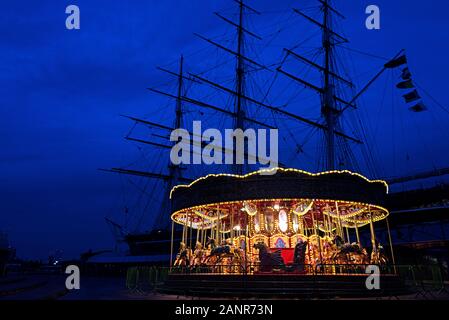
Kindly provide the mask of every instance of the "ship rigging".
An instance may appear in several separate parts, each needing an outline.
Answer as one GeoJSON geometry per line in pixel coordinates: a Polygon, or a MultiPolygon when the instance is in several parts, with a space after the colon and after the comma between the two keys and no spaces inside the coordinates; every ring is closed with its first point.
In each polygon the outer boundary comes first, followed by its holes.
{"type": "MultiPolygon", "coordinates": [[[[235,0],[231,13],[215,12],[216,18],[230,27],[232,41],[227,32],[224,37],[210,38],[198,33],[194,35],[218,56],[214,64],[204,63],[203,70],[186,70],[186,56],[181,55],[176,71],[167,67],[157,67],[160,71],[176,80],[176,87],[173,91],[152,87],[147,89],[160,98],[167,98],[174,109],[174,120],[171,125],[153,120],[129,115],[123,115],[135,124],[125,140],[157,149],[151,158],[160,164],[164,158],[159,153],[168,154],[173,145],[169,140],[170,132],[178,128],[184,128],[191,132],[190,119],[201,118],[213,127],[238,129],[257,128],[278,128],[283,134],[280,141],[285,143],[280,155],[289,154],[293,156],[280,158],[280,167],[297,166],[317,172],[347,169],[368,174],[373,178],[385,178],[378,170],[375,157],[376,149],[370,146],[369,135],[360,117],[355,116],[359,111],[366,112],[361,104],[362,97],[388,71],[394,71],[406,65],[404,49],[383,62],[359,89],[351,79],[342,61],[341,50],[346,50],[349,39],[335,28],[346,18],[327,0],[314,1],[317,5],[301,9],[288,7],[288,21],[271,29],[266,40],[253,27],[252,19],[265,14],[241,0],[235,0]],[[279,51],[279,47],[270,45],[279,34],[288,30],[294,19],[301,19],[301,27],[312,30],[311,36],[294,45],[281,47],[281,58],[271,63],[261,63],[258,58],[263,55],[255,48],[262,47],[270,52],[279,51]],[[144,138],[136,137],[137,127],[149,128],[151,133],[144,138]],[[312,50],[307,46],[313,39],[317,42],[312,50]],[[303,108],[312,99],[317,99],[311,107],[303,108]],[[300,76],[296,70],[303,71],[300,76]]],[[[148,170],[125,167],[116,167],[101,170],[144,178],[143,194],[149,194],[154,202],[154,193],[158,188],[159,209],[152,205],[153,231],[170,230],[168,217],[172,211],[168,193],[178,184],[187,184],[208,173],[231,173],[241,175],[259,168],[248,164],[236,164],[229,166],[190,166],[167,164],[164,169],[153,167],[148,170]],[[149,183],[146,179],[162,182],[163,190],[159,188],[161,184],[149,183]]],[[[448,173],[447,168],[391,178],[390,183],[399,183],[448,173]]],[[[142,216],[150,214],[147,205],[132,230],[120,232],[126,239],[141,238],[148,232],[138,235],[135,230],[142,230],[142,216]]],[[[245,156],[255,157],[245,147],[245,156]]],[[[164,108],[164,115],[170,113],[164,108]]]]}

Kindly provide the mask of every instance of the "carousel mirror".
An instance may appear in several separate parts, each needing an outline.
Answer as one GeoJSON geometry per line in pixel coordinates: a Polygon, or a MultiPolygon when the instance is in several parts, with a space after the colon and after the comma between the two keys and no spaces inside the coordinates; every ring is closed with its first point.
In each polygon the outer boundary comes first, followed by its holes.
{"type": "Polygon", "coordinates": [[[265,212],[264,216],[265,218],[265,229],[270,233],[274,231],[274,217],[273,212],[271,209],[267,209],[265,212]]]}
{"type": "Polygon", "coordinates": [[[298,215],[294,214],[292,216],[292,220],[293,230],[296,234],[297,233],[299,229],[299,219],[298,215]]]}
{"type": "Polygon", "coordinates": [[[259,233],[261,229],[260,228],[260,214],[257,213],[254,217],[254,230],[258,233],[259,233]]]}
{"type": "Polygon", "coordinates": [[[278,219],[279,226],[279,230],[282,232],[286,232],[288,229],[288,219],[287,212],[283,209],[282,208],[279,212],[278,219]]]}

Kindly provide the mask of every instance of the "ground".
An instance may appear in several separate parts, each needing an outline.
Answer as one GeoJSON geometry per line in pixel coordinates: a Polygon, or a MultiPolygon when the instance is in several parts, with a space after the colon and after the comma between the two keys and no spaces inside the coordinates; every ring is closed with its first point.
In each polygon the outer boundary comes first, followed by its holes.
{"type": "MultiPolygon", "coordinates": [[[[196,300],[201,299],[197,297],[160,294],[150,290],[130,290],[126,288],[124,279],[119,277],[85,277],[80,281],[81,289],[68,291],[65,287],[65,277],[61,275],[44,275],[11,275],[0,279],[0,300],[39,300],[43,299],[58,300],[196,300]]],[[[449,290],[444,290],[439,292],[423,291],[423,293],[394,297],[375,298],[378,299],[420,300],[449,300],[449,290]]],[[[364,300],[363,297],[356,300],[364,300]]],[[[364,298],[369,300],[374,298],[364,298]]],[[[347,299],[338,298],[342,300],[347,299]]]]}

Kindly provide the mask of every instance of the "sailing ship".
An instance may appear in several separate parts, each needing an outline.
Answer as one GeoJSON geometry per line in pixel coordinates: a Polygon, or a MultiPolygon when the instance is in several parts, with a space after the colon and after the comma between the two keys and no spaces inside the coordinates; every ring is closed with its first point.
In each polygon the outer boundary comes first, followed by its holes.
{"type": "MultiPolygon", "coordinates": [[[[341,51],[348,53],[348,39],[336,29],[344,17],[330,0],[313,0],[313,7],[297,8],[288,8],[288,18],[271,28],[267,40],[251,28],[253,18],[265,20],[263,13],[242,0],[233,0],[233,15],[216,12],[217,19],[229,26],[231,31],[219,40],[195,33],[196,37],[220,56],[211,63],[196,63],[200,71],[187,70],[186,56],[181,55],[176,69],[169,67],[157,67],[161,72],[176,80],[176,88],[169,90],[157,88],[148,88],[155,96],[158,103],[167,99],[170,113],[165,105],[149,119],[131,115],[123,115],[134,124],[125,139],[137,144],[141,152],[144,146],[154,149],[145,154],[142,169],[133,167],[115,167],[102,170],[138,178],[129,181],[135,189],[133,196],[146,204],[132,208],[124,205],[125,223],[120,223],[110,217],[106,219],[116,236],[118,243],[127,243],[131,255],[161,255],[170,251],[171,235],[170,219],[171,207],[168,195],[174,186],[191,182],[196,178],[211,173],[223,173],[244,174],[260,168],[256,165],[246,164],[222,165],[174,165],[167,159],[174,142],[170,140],[170,133],[177,128],[192,130],[190,120],[200,119],[210,127],[240,129],[257,128],[280,129],[280,154],[292,156],[280,159],[280,167],[294,166],[314,172],[346,169],[361,172],[373,179],[386,177],[390,184],[400,184],[447,174],[449,169],[440,169],[390,178],[383,176],[376,168],[376,160],[366,132],[367,127],[357,115],[364,108],[362,98],[389,71],[396,74],[400,81],[395,89],[403,91],[405,102],[409,106],[407,112],[420,114],[428,110],[413,80],[404,49],[379,64],[379,71],[373,74],[361,85],[355,85],[343,62],[341,51]],[[311,31],[312,36],[302,38],[295,44],[281,48],[270,45],[276,37],[290,27],[293,19],[301,19],[301,27],[311,31]],[[266,56],[272,57],[276,51],[282,57],[271,63],[262,63],[256,58],[261,56],[260,46],[267,51],[266,56]],[[173,122],[154,120],[154,115],[169,115],[173,122]],[[151,227],[144,221],[149,216],[153,223],[151,227]],[[144,131],[145,138],[138,137],[144,131]]],[[[174,231],[174,240],[181,239],[182,229],[174,231]]],[[[245,156],[252,157],[249,151],[245,150],[245,156]]]]}
{"type": "Polygon", "coordinates": [[[7,235],[4,233],[0,232],[0,276],[3,276],[6,272],[6,265],[9,260],[11,257],[13,251],[10,246],[9,243],[7,235]]]}

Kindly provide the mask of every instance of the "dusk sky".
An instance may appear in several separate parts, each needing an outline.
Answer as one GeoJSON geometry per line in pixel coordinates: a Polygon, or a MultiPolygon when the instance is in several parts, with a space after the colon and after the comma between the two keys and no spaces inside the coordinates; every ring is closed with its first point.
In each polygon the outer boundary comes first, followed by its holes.
{"type": "MultiPolygon", "coordinates": [[[[78,257],[80,253],[89,249],[109,249],[113,247],[113,238],[103,218],[120,210],[123,194],[119,176],[96,170],[130,163],[135,159],[136,147],[123,139],[132,124],[119,114],[129,114],[150,118],[156,101],[146,88],[168,80],[168,76],[157,71],[155,66],[171,64],[183,52],[186,56],[205,46],[203,42],[194,36],[194,32],[210,36],[222,33],[226,25],[212,13],[234,7],[235,2],[228,0],[159,0],[119,1],[115,0],[75,1],[17,1],[2,2],[0,25],[0,47],[0,99],[1,111],[0,130],[2,175],[0,181],[0,231],[6,231],[19,257],[45,259],[54,250],[63,250],[65,258],[78,257]],[[81,11],[81,30],[65,29],[65,8],[70,4],[77,4],[81,11]]],[[[383,57],[390,57],[405,47],[414,79],[442,105],[448,109],[449,41],[449,2],[445,0],[419,1],[382,0],[360,1],[334,1],[347,18],[342,25],[354,48],[383,57]],[[365,8],[372,3],[381,8],[381,30],[371,32],[365,28],[365,8]]],[[[418,165],[427,170],[448,165],[448,129],[441,124],[448,123],[449,115],[423,94],[432,116],[423,119],[423,140],[414,140],[420,153],[419,163],[433,163],[428,167],[418,165]]],[[[315,1],[267,0],[249,0],[249,4],[257,8],[274,22],[291,7],[305,8],[315,1]]]]}

